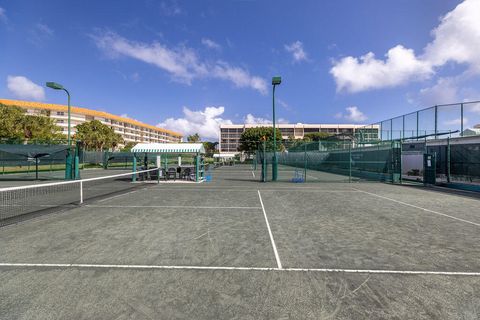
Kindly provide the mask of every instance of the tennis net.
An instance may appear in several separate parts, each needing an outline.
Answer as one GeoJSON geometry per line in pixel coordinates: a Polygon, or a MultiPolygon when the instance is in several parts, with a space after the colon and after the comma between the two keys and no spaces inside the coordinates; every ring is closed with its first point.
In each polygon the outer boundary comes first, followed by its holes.
{"type": "Polygon", "coordinates": [[[0,227],[42,214],[61,211],[80,205],[86,201],[113,195],[149,185],[141,182],[152,181],[158,181],[159,173],[158,168],[134,172],[77,180],[72,180],[53,183],[40,184],[5,188],[0,188],[0,227]]]}

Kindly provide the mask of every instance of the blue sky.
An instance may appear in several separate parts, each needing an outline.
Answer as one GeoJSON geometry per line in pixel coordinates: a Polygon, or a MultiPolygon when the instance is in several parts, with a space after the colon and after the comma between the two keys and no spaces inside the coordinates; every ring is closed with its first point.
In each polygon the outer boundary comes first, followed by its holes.
{"type": "Polygon", "coordinates": [[[283,82],[277,91],[278,105],[277,118],[289,123],[370,123],[432,105],[459,101],[480,99],[480,0],[455,1],[451,0],[353,1],[257,1],[252,0],[192,1],[68,1],[0,0],[0,97],[62,103],[66,100],[62,93],[41,88],[45,81],[55,81],[63,84],[71,91],[74,105],[102,110],[187,133],[199,132],[205,138],[214,139],[218,123],[267,122],[271,117],[271,76],[282,75],[283,82]]]}

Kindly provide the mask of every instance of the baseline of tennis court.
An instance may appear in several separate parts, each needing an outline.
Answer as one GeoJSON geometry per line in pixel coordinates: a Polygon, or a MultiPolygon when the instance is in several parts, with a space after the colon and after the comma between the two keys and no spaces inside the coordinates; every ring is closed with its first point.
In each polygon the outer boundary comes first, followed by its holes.
{"type": "Polygon", "coordinates": [[[160,318],[190,318],[203,319],[226,318],[376,319],[395,318],[450,318],[477,319],[480,314],[480,215],[478,199],[417,188],[376,183],[259,183],[257,172],[247,165],[215,169],[212,182],[190,185],[154,185],[121,195],[106,197],[57,213],[45,215],[0,229],[0,318],[97,318],[108,319],[129,318],[151,319],[160,318]]]}

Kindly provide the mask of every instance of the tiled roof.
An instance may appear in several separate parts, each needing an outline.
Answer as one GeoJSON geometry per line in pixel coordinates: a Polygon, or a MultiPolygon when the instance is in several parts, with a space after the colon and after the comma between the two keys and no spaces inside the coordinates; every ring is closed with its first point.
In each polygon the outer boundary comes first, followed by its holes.
{"type": "MultiPolygon", "coordinates": [[[[78,107],[71,106],[71,112],[73,113],[91,116],[104,118],[127,123],[141,127],[146,128],[152,129],[158,132],[168,133],[176,137],[181,138],[183,135],[180,133],[143,123],[139,121],[128,118],[122,117],[105,112],[99,111],[78,107]]],[[[23,108],[30,108],[44,110],[48,110],[68,112],[68,106],[64,105],[44,103],[31,101],[14,100],[6,99],[0,99],[0,103],[10,106],[17,106],[23,108]]]]}

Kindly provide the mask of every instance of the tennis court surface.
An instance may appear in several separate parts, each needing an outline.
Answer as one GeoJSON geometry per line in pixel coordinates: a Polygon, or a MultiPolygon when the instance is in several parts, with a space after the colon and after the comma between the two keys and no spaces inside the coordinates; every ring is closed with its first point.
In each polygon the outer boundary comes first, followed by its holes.
{"type": "MultiPolygon", "coordinates": [[[[66,206],[63,210],[39,216],[0,228],[0,319],[295,319],[480,319],[480,200],[475,197],[416,187],[367,182],[259,183],[260,172],[248,166],[237,165],[214,170],[212,182],[197,184],[150,184],[128,191],[66,206]]],[[[323,179],[320,172],[315,180],[323,179]]]]}

